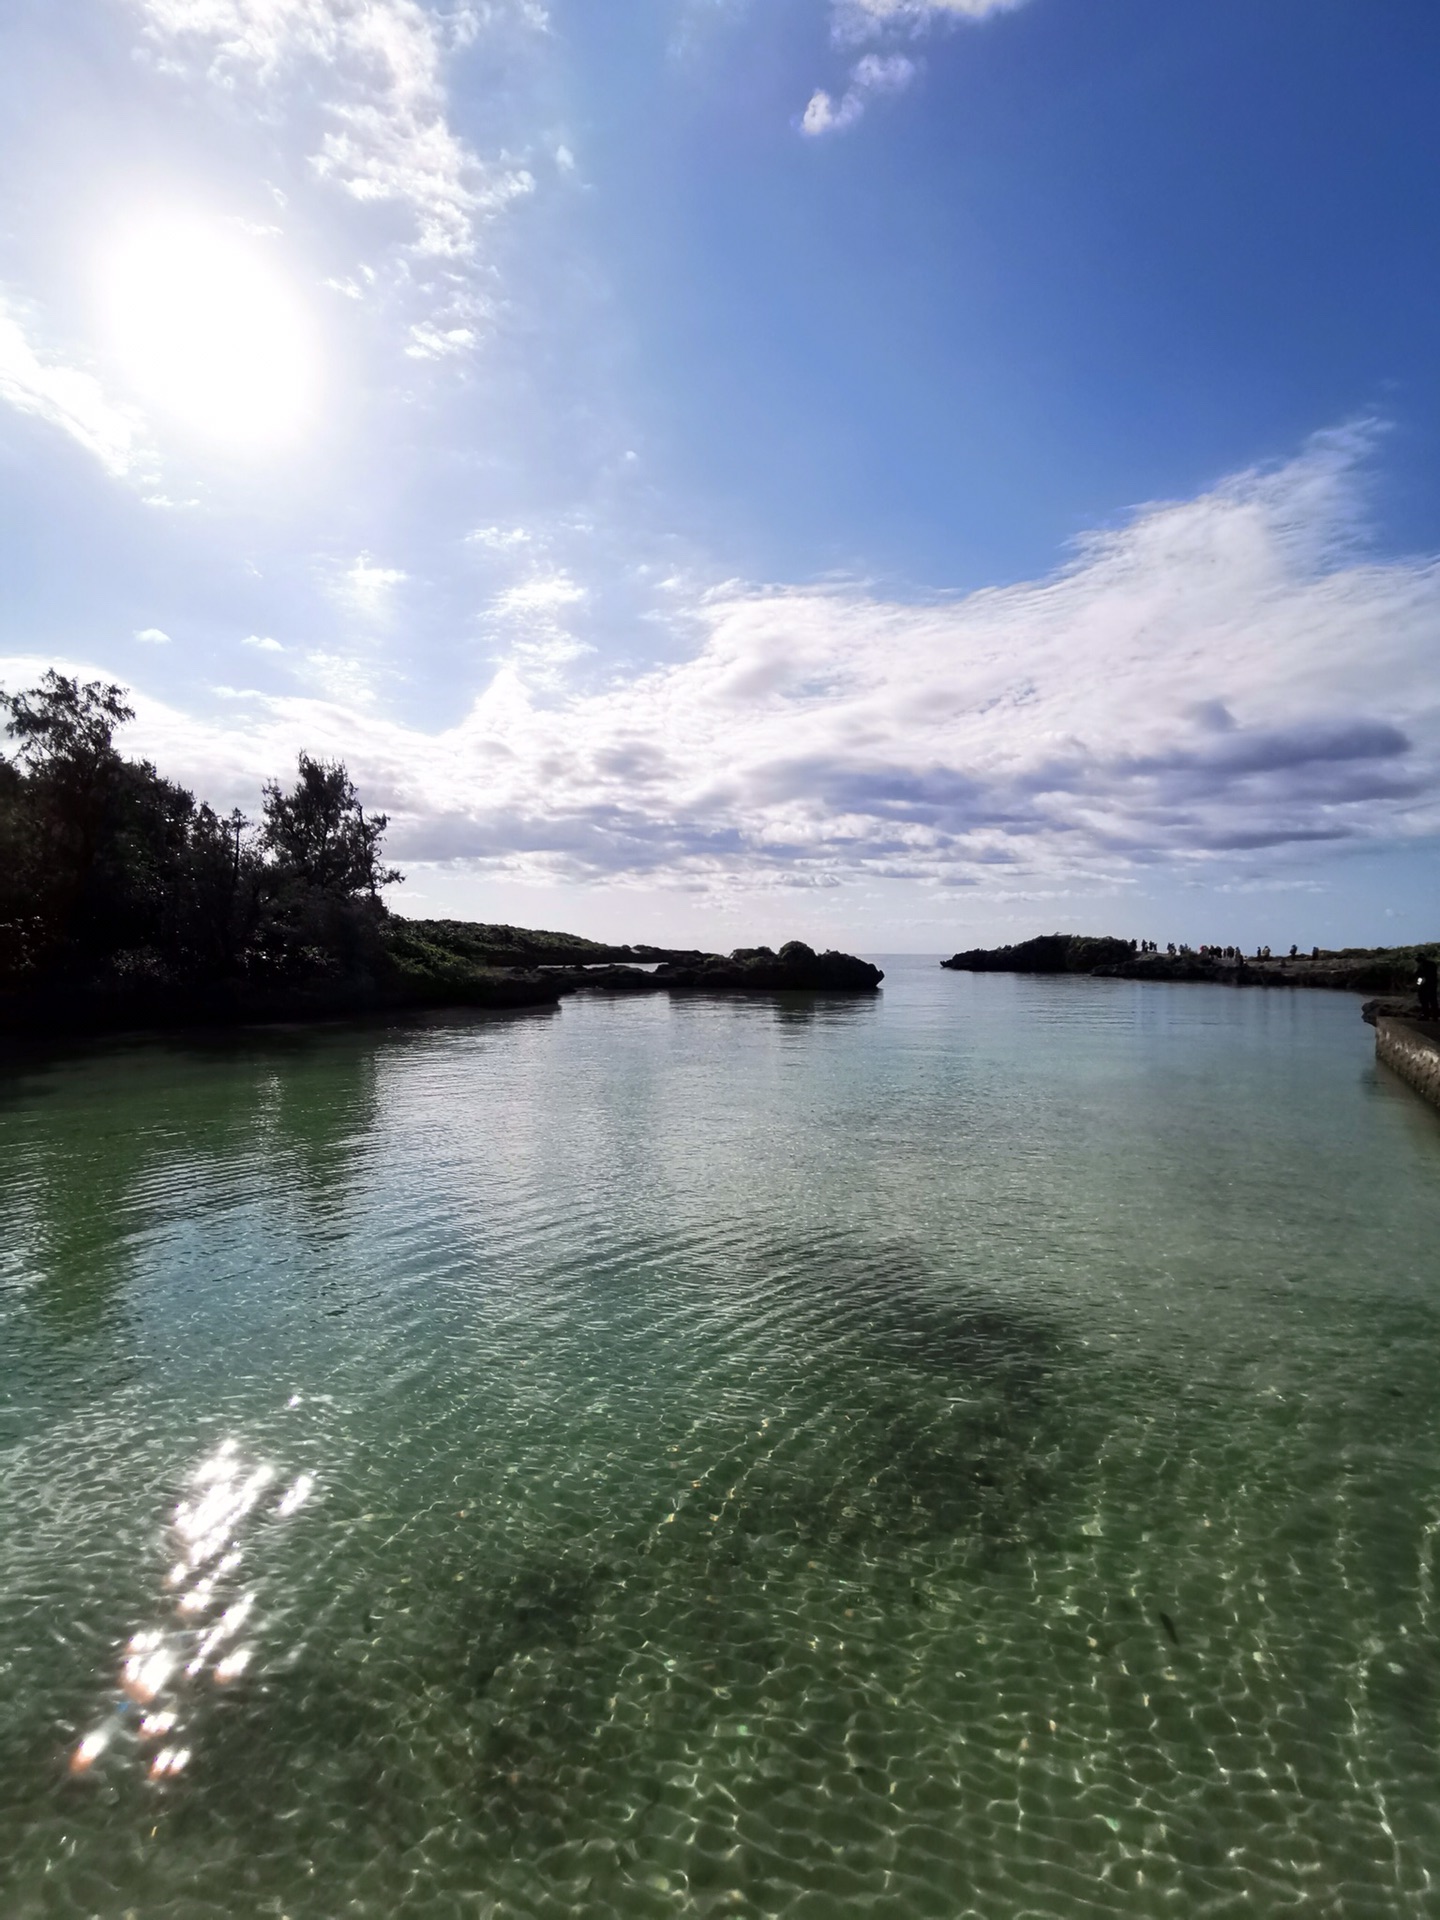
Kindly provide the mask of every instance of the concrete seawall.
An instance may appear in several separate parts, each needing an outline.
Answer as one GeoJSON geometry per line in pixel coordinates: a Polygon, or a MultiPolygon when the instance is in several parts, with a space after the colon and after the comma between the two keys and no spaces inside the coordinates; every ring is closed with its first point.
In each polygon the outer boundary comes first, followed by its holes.
{"type": "Polygon", "coordinates": [[[1377,1057],[1402,1077],[1433,1106],[1440,1110],[1440,1023],[1380,1015],[1375,1018],[1377,1057]]]}

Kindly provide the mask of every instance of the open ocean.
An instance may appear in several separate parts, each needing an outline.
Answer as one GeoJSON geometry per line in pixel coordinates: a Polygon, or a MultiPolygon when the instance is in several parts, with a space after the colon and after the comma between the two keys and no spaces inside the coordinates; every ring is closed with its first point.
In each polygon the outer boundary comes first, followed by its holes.
{"type": "Polygon", "coordinates": [[[7,1920],[531,1916],[935,1917],[1440,1914],[1440,1118],[1380,1068],[1353,996],[942,973],[933,959],[882,959],[888,978],[874,999],[579,997],[548,1013],[101,1043],[7,1062],[0,1078],[0,1911],[7,1920]]]}

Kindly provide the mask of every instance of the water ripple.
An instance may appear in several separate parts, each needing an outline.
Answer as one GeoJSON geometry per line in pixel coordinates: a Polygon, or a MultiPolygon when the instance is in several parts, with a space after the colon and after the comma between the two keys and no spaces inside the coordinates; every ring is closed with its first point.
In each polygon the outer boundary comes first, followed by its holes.
{"type": "Polygon", "coordinates": [[[1348,1000],[959,977],[888,961],[885,994],[862,1009],[717,1002],[568,1002],[560,1017],[111,1046],[27,1069],[0,1108],[0,1679],[0,1905],[6,1913],[376,1915],[937,1915],[1433,1912],[1440,1857],[1436,1606],[1440,1430],[1430,1379],[1440,1136],[1375,1075],[1348,1000]]]}

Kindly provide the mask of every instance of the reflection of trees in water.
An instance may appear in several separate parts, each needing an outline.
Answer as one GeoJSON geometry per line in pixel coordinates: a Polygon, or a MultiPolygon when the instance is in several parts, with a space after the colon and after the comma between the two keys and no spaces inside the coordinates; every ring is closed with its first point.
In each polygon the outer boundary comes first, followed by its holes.
{"type": "Polygon", "coordinates": [[[294,1198],[314,1223],[333,1231],[354,1204],[365,1140],[374,1128],[378,1109],[379,1056],[389,1037],[351,1029],[159,1040],[58,1059],[17,1079],[0,1116],[6,1174],[0,1189],[0,1220],[15,1275],[32,1306],[57,1328],[82,1331],[103,1317],[134,1275],[143,1240],[178,1219],[190,1224],[208,1208],[255,1196],[294,1198]]]}
{"type": "Polygon", "coordinates": [[[343,1231],[363,1180],[364,1143],[375,1127],[379,1109],[379,1055],[385,1043],[379,1035],[340,1032],[281,1036],[266,1065],[261,1108],[256,1115],[265,1162],[261,1174],[269,1191],[291,1194],[302,1204],[312,1224],[322,1226],[331,1237],[343,1231]]]}

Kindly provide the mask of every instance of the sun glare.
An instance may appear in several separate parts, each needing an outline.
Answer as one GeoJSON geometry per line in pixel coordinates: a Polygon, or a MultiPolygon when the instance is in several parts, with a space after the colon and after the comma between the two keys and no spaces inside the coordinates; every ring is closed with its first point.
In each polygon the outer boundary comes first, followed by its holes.
{"type": "Polygon", "coordinates": [[[318,369],[309,315],[258,242],[212,222],[177,216],[154,216],[124,231],[105,254],[103,294],[112,345],[141,398],[190,431],[231,448],[261,449],[297,436],[314,410],[318,369]]]}

